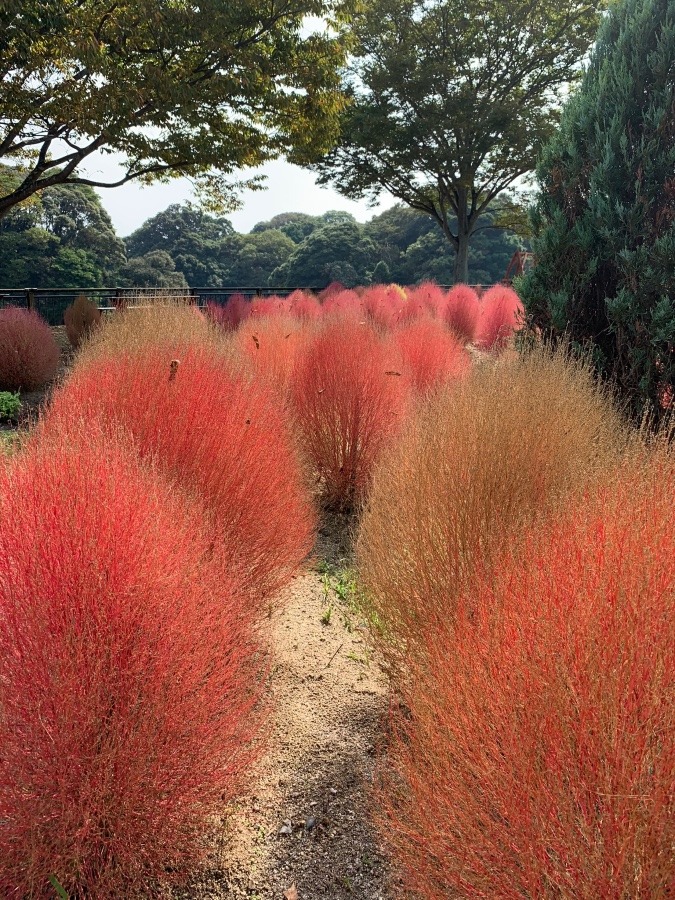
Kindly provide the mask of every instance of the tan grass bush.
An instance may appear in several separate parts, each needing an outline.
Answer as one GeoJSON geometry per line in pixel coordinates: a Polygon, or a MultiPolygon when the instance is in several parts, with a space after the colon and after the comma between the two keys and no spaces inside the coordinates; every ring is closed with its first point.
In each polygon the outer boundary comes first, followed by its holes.
{"type": "Polygon", "coordinates": [[[230,355],[229,339],[207,319],[198,308],[178,296],[170,297],[159,296],[143,301],[145,305],[117,310],[105,318],[101,328],[96,331],[80,352],[78,360],[87,363],[103,355],[107,356],[120,352],[131,352],[159,344],[173,351],[179,359],[182,349],[195,344],[210,345],[216,353],[230,355]]]}
{"type": "Polygon", "coordinates": [[[671,526],[675,496],[675,457],[664,433],[643,444],[583,493],[538,519],[515,552],[501,555],[486,579],[478,574],[456,598],[456,622],[428,632],[424,656],[402,687],[405,715],[395,716],[382,787],[373,804],[393,861],[403,876],[405,889],[420,900],[456,897],[613,900],[670,898],[673,879],[675,752],[675,532],[671,526]]]}
{"type": "Polygon", "coordinates": [[[486,568],[494,552],[519,541],[523,525],[571,491],[581,491],[617,462],[630,434],[611,397],[597,387],[588,366],[569,357],[565,350],[539,349],[476,367],[470,377],[419,406],[399,440],[384,454],[378,466],[357,541],[358,568],[385,657],[396,667],[407,652],[419,651],[428,632],[452,618],[454,598],[479,567],[486,568]]]}
{"type": "Polygon", "coordinates": [[[77,349],[96,328],[100,327],[102,315],[100,310],[96,304],[87,298],[84,294],[79,294],[73,302],[67,306],[64,312],[64,323],[68,339],[73,348],[77,349]]]}

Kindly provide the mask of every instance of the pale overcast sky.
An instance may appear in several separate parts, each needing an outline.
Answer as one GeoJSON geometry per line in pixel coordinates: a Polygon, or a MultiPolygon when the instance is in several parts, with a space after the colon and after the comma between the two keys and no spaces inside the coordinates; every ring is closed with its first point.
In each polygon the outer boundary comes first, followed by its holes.
{"type": "MultiPolygon", "coordinates": [[[[333,209],[350,211],[358,221],[363,222],[394,204],[395,200],[389,195],[383,196],[378,207],[369,208],[365,202],[350,201],[331,189],[318,187],[313,173],[278,159],[262,167],[258,171],[267,175],[266,189],[261,191],[247,191],[242,194],[243,204],[240,209],[227,215],[238,232],[248,233],[256,223],[283,212],[301,212],[317,215],[333,209]]],[[[98,189],[104,206],[107,210],[119,235],[126,236],[140,226],[145,220],[161,211],[171,204],[189,201],[193,195],[191,183],[186,179],[180,179],[167,184],[144,186],[131,182],[118,188],[98,189]]],[[[82,170],[92,177],[113,181],[117,170],[112,156],[103,156],[82,170]]]]}

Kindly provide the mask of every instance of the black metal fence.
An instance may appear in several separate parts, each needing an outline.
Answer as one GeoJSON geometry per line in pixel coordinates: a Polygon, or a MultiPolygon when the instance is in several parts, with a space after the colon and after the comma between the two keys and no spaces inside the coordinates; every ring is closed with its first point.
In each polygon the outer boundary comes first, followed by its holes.
{"type": "MultiPolygon", "coordinates": [[[[102,310],[111,310],[127,305],[140,305],[158,297],[186,297],[199,306],[203,306],[210,302],[224,305],[232,294],[241,294],[248,298],[273,295],[286,296],[298,288],[262,287],[234,287],[221,288],[201,287],[182,289],[134,288],[70,288],[48,289],[35,288],[15,289],[0,289],[0,306],[14,306],[36,310],[51,326],[63,325],[63,314],[67,306],[79,295],[83,294],[98,305],[102,310]]],[[[302,288],[314,292],[320,292],[323,288],[302,288]]]]}
{"type": "MultiPolygon", "coordinates": [[[[104,311],[110,311],[123,306],[141,306],[159,297],[185,297],[198,306],[204,306],[209,302],[224,305],[233,294],[240,294],[249,299],[266,296],[287,296],[297,289],[319,294],[326,287],[232,287],[198,287],[181,289],[109,287],[105,288],[66,288],[44,289],[40,288],[0,289],[0,307],[15,306],[36,310],[51,326],[63,325],[63,315],[66,308],[79,295],[84,294],[104,311]]],[[[448,290],[452,285],[439,285],[443,290],[448,290]]]]}

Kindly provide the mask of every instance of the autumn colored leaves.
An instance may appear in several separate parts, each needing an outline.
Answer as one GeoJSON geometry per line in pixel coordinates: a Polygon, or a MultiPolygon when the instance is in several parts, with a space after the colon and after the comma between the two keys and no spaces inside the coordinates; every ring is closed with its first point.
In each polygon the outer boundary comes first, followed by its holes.
{"type": "Polygon", "coordinates": [[[666,435],[648,443],[626,429],[611,399],[597,389],[587,368],[560,353],[538,350],[475,370],[471,378],[420,407],[376,469],[357,544],[358,563],[376,641],[389,665],[395,698],[389,754],[375,805],[383,833],[408,890],[416,897],[587,898],[665,897],[673,886],[675,747],[675,539],[671,523],[675,496],[675,465],[666,435]]]}
{"type": "Polygon", "coordinates": [[[53,897],[52,875],[72,897],[122,897],[185,877],[206,853],[209,830],[228,799],[234,796],[260,743],[261,691],[267,661],[261,625],[278,593],[312,548],[314,514],[293,439],[282,414],[264,386],[239,373],[194,309],[122,313],[93,336],[23,450],[1,467],[0,482],[0,893],[4,897],[53,897]]]}
{"type": "Polygon", "coordinates": [[[499,285],[479,297],[463,285],[448,292],[424,284],[407,292],[396,286],[246,302],[238,299],[206,316],[191,307],[169,306],[118,312],[88,339],[24,449],[0,468],[0,887],[3,896],[51,897],[53,875],[73,897],[127,897],[184,877],[205,855],[210,824],[238,790],[261,743],[262,689],[267,663],[263,621],[311,550],[316,516],[322,506],[352,511],[358,524],[356,556],[364,607],[393,684],[387,768],[378,782],[374,810],[407,890],[417,897],[614,898],[665,896],[673,884],[675,746],[675,548],[670,520],[675,492],[675,467],[666,435],[651,441],[632,432],[583,362],[544,347],[516,353],[511,339],[520,314],[517,296],[499,285]]]}

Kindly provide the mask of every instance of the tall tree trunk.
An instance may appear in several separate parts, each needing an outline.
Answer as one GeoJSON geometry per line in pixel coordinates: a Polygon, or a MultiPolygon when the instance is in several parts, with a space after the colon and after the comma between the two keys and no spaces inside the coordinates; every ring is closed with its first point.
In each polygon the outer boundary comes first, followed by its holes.
{"type": "Polygon", "coordinates": [[[454,269],[454,283],[468,283],[468,263],[469,243],[471,231],[469,219],[468,202],[468,190],[465,188],[459,188],[457,194],[457,216],[458,224],[455,266],[454,269]]]}
{"type": "Polygon", "coordinates": [[[454,269],[454,283],[468,283],[468,259],[470,234],[464,233],[460,230],[458,236],[458,243],[454,269]]]}

